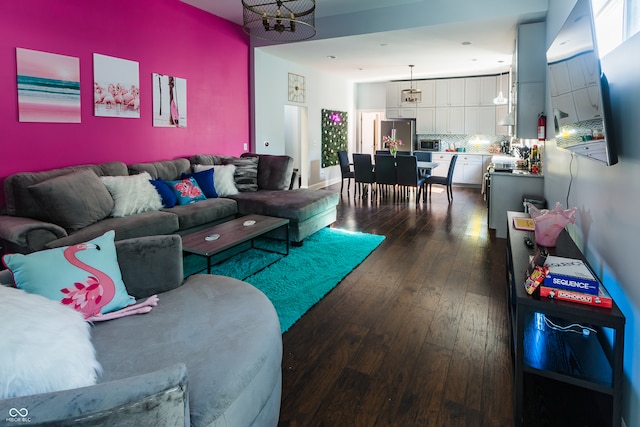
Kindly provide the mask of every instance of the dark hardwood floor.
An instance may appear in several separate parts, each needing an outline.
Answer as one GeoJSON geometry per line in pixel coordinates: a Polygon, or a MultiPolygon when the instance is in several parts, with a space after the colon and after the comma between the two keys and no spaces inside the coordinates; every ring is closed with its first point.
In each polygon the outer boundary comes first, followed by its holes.
{"type": "MultiPolygon", "coordinates": [[[[505,291],[505,239],[497,239],[487,226],[487,208],[478,189],[454,187],[454,201],[449,204],[443,187],[435,186],[431,200],[416,207],[413,196],[403,201],[353,199],[353,188],[349,198],[345,189],[338,208],[338,218],[333,227],[383,235],[387,238],[369,257],[283,335],[283,390],[280,426],[513,426],[511,365],[505,291]]],[[[338,184],[329,188],[340,192],[338,184]]],[[[335,248],[344,252],[350,248],[335,248]]]]}

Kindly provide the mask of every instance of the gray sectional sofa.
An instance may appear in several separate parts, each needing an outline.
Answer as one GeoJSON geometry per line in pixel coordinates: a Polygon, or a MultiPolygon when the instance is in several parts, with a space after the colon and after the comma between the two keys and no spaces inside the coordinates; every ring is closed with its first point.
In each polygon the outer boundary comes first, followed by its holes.
{"type": "Polygon", "coordinates": [[[111,229],[116,230],[116,240],[153,235],[184,234],[251,213],[290,218],[290,239],[293,243],[302,242],[304,238],[335,221],[338,195],[325,190],[293,189],[293,160],[287,156],[246,154],[242,156],[258,157],[257,190],[241,192],[234,196],[207,199],[194,203],[118,217],[106,215],[109,196],[96,180],[102,176],[124,176],[148,172],[153,179],[173,180],[180,179],[182,173],[190,173],[194,164],[210,165],[234,162],[234,157],[202,154],[187,158],[127,165],[121,162],[77,166],[38,172],[21,172],[7,177],[4,182],[5,200],[4,214],[0,216],[0,243],[5,252],[28,253],[49,248],[71,245],[92,239],[111,229]]]}
{"type": "MultiPolygon", "coordinates": [[[[118,261],[128,293],[139,299],[158,294],[159,302],[150,313],[95,323],[91,331],[91,339],[103,372],[96,385],[80,388],[0,400],[0,425],[18,425],[9,418],[13,408],[28,410],[28,425],[41,426],[193,426],[276,426],[278,422],[282,384],[282,340],[278,318],[273,306],[266,296],[249,284],[227,277],[211,275],[193,275],[183,280],[181,239],[176,235],[127,239],[116,242],[118,261]]],[[[0,270],[0,286],[13,284],[11,273],[0,270]]]]}

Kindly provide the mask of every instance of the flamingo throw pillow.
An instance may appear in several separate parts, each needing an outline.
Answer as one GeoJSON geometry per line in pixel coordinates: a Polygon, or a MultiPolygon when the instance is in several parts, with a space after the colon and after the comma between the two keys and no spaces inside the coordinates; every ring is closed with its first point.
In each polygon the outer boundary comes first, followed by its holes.
{"type": "Polygon", "coordinates": [[[31,293],[43,296],[69,306],[82,313],[86,320],[102,320],[101,315],[135,304],[135,299],[128,294],[124,284],[117,259],[114,241],[115,232],[112,230],[99,237],[85,243],[27,254],[8,254],[3,257],[3,263],[12,273],[17,287],[31,293]]]}
{"type": "Polygon", "coordinates": [[[206,197],[193,177],[189,177],[181,180],[169,181],[167,183],[175,195],[180,205],[184,205],[206,199],[206,197]]]}

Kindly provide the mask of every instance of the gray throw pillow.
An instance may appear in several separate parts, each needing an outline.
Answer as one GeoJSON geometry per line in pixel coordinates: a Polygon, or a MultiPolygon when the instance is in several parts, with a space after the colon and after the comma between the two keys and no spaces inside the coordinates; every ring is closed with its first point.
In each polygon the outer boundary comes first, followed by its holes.
{"type": "Polygon", "coordinates": [[[48,212],[49,221],[68,230],[78,230],[97,222],[109,216],[114,207],[114,201],[106,187],[94,171],[88,169],[49,179],[28,187],[30,192],[42,206],[43,210],[48,212]]]}
{"type": "Polygon", "coordinates": [[[293,160],[290,156],[284,155],[261,155],[260,158],[258,176],[258,188],[264,190],[287,190],[290,188],[293,177],[293,160]]]}
{"type": "Polygon", "coordinates": [[[232,162],[236,167],[234,178],[237,189],[241,192],[258,191],[258,167],[259,157],[243,157],[241,158],[234,158],[232,162]]]}

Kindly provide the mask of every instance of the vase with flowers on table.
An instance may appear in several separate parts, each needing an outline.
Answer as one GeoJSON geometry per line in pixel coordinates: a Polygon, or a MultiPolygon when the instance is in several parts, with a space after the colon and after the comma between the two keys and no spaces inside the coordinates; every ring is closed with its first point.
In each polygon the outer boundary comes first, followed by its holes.
{"type": "Polygon", "coordinates": [[[402,140],[398,139],[393,136],[384,136],[383,141],[384,145],[389,149],[390,153],[394,158],[397,156],[398,146],[402,145],[402,140]]]}

